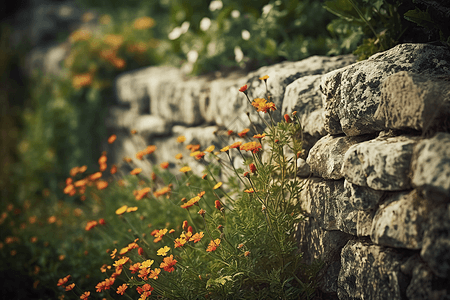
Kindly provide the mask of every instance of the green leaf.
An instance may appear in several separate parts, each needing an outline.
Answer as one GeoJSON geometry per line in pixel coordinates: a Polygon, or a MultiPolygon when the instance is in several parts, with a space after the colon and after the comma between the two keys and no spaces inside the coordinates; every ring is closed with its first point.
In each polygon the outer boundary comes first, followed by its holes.
{"type": "Polygon", "coordinates": [[[331,1],[326,1],[323,7],[332,13],[350,22],[357,20],[361,19],[360,18],[356,11],[348,0],[335,0],[331,1]]]}
{"type": "Polygon", "coordinates": [[[428,28],[434,28],[435,26],[434,22],[432,21],[431,17],[428,12],[422,11],[418,8],[414,9],[416,10],[410,10],[404,14],[404,18],[409,21],[413,22],[421,26],[428,28]]]}

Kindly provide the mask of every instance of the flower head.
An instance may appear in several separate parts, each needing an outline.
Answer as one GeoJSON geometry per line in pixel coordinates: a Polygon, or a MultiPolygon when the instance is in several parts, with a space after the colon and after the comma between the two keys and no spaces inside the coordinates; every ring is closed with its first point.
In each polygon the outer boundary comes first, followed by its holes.
{"type": "Polygon", "coordinates": [[[246,134],[249,132],[249,128],[246,128],[243,130],[239,133],[238,132],[239,137],[243,137],[247,135],[246,134]]]}
{"type": "Polygon", "coordinates": [[[173,259],[173,255],[170,255],[170,257],[165,257],[163,261],[160,265],[160,268],[163,268],[165,271],[170,272],[174,271],[174,267],[177,262],[177,260],[173,259]]]}
{"type": "Polygon", "coordinates": [[[108,138],[108,143],[110,144],[114,143],[114,142],[117,138],[118,137],[114,134],[112,135],[108,138]]]}
{"type": "Polygon", "coordinates": [[[215,200],[215,208],[219,210],[221,209],[222,205],[220,201],[219,200],[215,200]]]}
{"type": "Polygon", "coordinates": [[[192,170],[189,166],[184,166],[186,167],[182,167],[180,170],[180,172],[185,173],[186,173],[192,170]]]}
{"type": "Polygon", "coordinates": [[[285,113],[284,118],[287,123],[292,123],[292,121],[289,115],[287,113],[286,115],[285,113]]]}
{"type": "Polygon", "coordinates": [[[167,169],[169,167],[169,163],[168,162],[164,162],[160,164],[160,167],[163,169],[167,169]]]}
{"type": "Polygon", "coordinates": [[[162,256],[166,256],[168,251],[172,250],[169,248],[171,247],[165,246],[161,248],[157,251],[157,255],[162,256]]]}
{"type": "Polygon", "coordinates": [[[122,286],[117,287],[117,289],[116,293],[122,295],[123,295],[126,289],[128,288],[127,284],[123,283],[125,284],[120,285],[122,286]]]}
{"type": "Polygon", "coordinates": [[[183,143],[185,140],[186,142],[186,140],[185,136],[178,136],[177,139],[178,144],[179,143],[183,143]]]}
{"type": "Polygon", "coordinates": [[[189,241],[193,241],[195,243],[199,242],[204,236],[204,233],[202,232],[198,233],[195,233],[189,240],[189,241]]]}
{"type": "Polygon", "coordinates": [[[123,205],[123,206],[118,209],[117,209],[115,213],[118,215],[121,215],[127,211],[128,207],[127,205],[123,205]]]}
{"type": "Polygon", "coordinates": [[[253,153],[257,153],[258,151],[262,149],[262,145],[260,143],[256,142],[248,142],[250,143],[243,144],[240,148],[241,150],[248,151],[252,151],[253,153]]]}
{"type": "Polygon", "coordinates": [[[142,171],[142,169],[140,168],[136,168],[134,169],[129,173],[132,175],[136,175],[141,173],[142,171]]]}
{"type": "Polygon", "coordinates": [[[207,252],[211,252],[215,251],[220,244],[221,240],[219,239],[214,239],[216,240],[211,240],[211,241],[208,246],[206,250],[207,252]]]}
{"type": "Polygon", "coordinates": [[[258,79],[266,81],[269,77],[268,75],[265,75],[261,77],[258,79]]]}
{"type": "Polygon", "coordinates": [[[246,92],[248,87],[247,88],[247,84],[246,84],[240,88],[239,91],[240,92],[246,93],[244,92],[246,92]]]}
{"type": "Polygon", "coordinates": [[[223,183],[221,182],[219,182],[215,185],[214,186],[213,188],[214,190],[217,189],[221,187],[223,183]]]}

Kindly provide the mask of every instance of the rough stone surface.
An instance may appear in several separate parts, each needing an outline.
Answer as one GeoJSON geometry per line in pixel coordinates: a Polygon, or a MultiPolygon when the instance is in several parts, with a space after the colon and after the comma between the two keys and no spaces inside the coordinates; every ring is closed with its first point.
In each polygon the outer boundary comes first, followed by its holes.
{"type": "Polygon", "coordinates": [[[301,123],[306,134],[322,136],[326,135],[324,124],[321,93],[319,88],[322,75],[311,75],[302,77],[294,81],[286,87],[281,112],[282,115],[287,114],[291,115],[293,111],[297,111],[297,116],[301,123]]]}
{"type": "Polygon", "coordinates": [[[450,200],[450,133],[437,133],[433,138],[422,140],[415,146],[411,167],[413,173],[412,178],[412,184],[424,193],[426,198],[430,199],[431,201],[442,200],[450,200]]]}
{"type": "Polygon", "coordinates": [[[385,203],[381,204],[373,219],[371,235],[371,240],[376,244],[398,248],[421,249],[422,245],[423,232],[426,226],[425,223],[427,216],[428,210],[424,201],[420,197],[415,190],[407,194],[403,192],[392,195],[385,203]]]}
{"type": "Polygon", "coordinates": [[[357,214],[357,220],[356,225],[357,233],[356,235],[360,237],[370,236],[370,235],[372,231],[372,225],[373,221],[374,213],[373,211],[358,211],[357,214]]]}
{"type": "Polygon", "coordinates": [[[169,122],[175,124],[194,126],[203,123],[204,120],[199,112],[201,99],[209,96],[208,95],[209,88],[205,86],[208,84],[204,78],[194,78],[187,80],[180,80],[180,78],[172,77],[167,77],[165,74],[163,77],[157,80],[149,80],[150,107],[151,111],[163,118],[169,122]]]}
{"type": "Polygon", "coordinates": [[[437,206],[435,204],[433,211],[428,214],[430,219],[428,223],[430,224],[424,233],[422,249],[420,255],[434,273],[435,274],[440,277],[447,278],[450,276],[450,205],[446,204],[441,204],[437,206]]]}
{"type": "Polygon", "coordinates": [[[411,282],[407,288],[406,295],[409,300],[421,300],[425,299],[434,300],[450,300],[450,287],[447,281],[436,277],[428,267],[423,263],[419,263],[412,269],[412,278],[411,282]]]}
{"type": "Polygon", "coordinates": [[[375,115],[376,119],[384,122],[385,127],[395,129],[402,129],[409,128],[421,131],[428,132],[438,130],[450,131],[450,75],[446,76],[426,76],[410,73],[403,71],[390,76],[385,80],[381,86],[381,98],[379,107],[375,115]]]}
{"type": "Polygon", "coordinates": [[[134,124],[135,120],[139,117],[139,113],[137,107],[130,109],[125,107],[117,106],[111,106],[108,110],[108,117],[106,120],[106,127],[113,129],[124,129],[129,130],[133,129],[134,124]]]}
{"type": "Polygon", "coordinates": [[[347,135],[354,136],[379,131],[385,129],[384,123],[374,118],[375,113],[379,106],[381,93],[380,86],[384,79],[388,76],[401,71],[407,71],[411,73],[430,75],[450,75],[450,53],[446,47],[423,44],[401,44],[384,52],[373,55],[369,59],[329,73],[322,77],[321,90],[323,94],[323,105],[325,109],[325,128],[329,134],[338,134],[343,132],[347,135]]]}
{"type": "Polygon", "coordinates": [[[153,136],[157,135],[157,136],[169,134],[171,132],[171,128],[167,122],[162,118],[158,116],[152,115],[142,115],[134,120],[134,126],[133,128],[137,130],[143,137],[147,139],[153,136]]]}
{"type": "Polygon", "coordinates": [[[321,290],[326,293],[336,293],[337,289],[337,280],[340,268],[340,253],[342,248],[352,237],[351,235],[338,231],[329,231],[322,229],[315,218],[308,218],[308,219],[298,224],[297,231],[297,236],[299,240],[299,248],[304,253],[303,258],[306,264],[310,264],[317,260],[321,261],[325,264],[325,268],[323,271],[324,277],[319,285],[321,290]]]}
{"type": "Polygon", "coordinates": [[[298,62],[284,62],[270,66],[263,67],[249,74],[247,78],[247,83],[249,87],[249,95],[250,99],[259,98],[263,98],[267,99],[266,92],[266,87],[264,81],[260,80],[259,78],[265,75],[269,75],[267,82],[268,89],[271,94],[271,99],[275,104],[278,109],[274,114],[276,120],[281,120],[281,112],[280,110],[283,106],[283,99],[287,86],[291,84],[295,80],[305,76],[324,74],[328,72],[348,65],[357,61],[354,55],[343,55],[341,56],[332,57],[318,56],[313,56],[298,62]]]}
{"type": "Polygon", "coordinates": [[[338,137],[327,135],[322,138],[310,149],[308,157],[306,161],[309,165],[312,173],[317,176],[327,179],[332,179],[337,180],[343,178],[341,171],[344,155],[349,148],[353,145],[371,138],[367,136],[349,137],[344,136],[338,137]]]}
{"type": "Polygon", "coordinates": [[[303,178],[309,177],[310,173],[311,174],[309,165],[308,165],[304,159],[300,158],[298,158],[297,161],[297,176],[303,178]]]}
{"type": "Polygon", "coordinates": [[[356,228],[357,212],[352,208],[346,195],[343,180],[335,181],[325,180],[317,178],[311,178],[306,180],[304,190],[304,194],[306,198],[306,203],[310,203],[311,216],[316,218],[321,227],[326,230],[340,230],[347,233],[355,235],[357,231],[356,228]]]}
{"type": "Polygon", "coordinates": [[[344,188],[346,189],[347,195],[351,204],[355,210],[371,210],[375,209],[383,196],[384,192],[372,189],[368,187],[363,186],[359,186],[351,183],[346,179],[344,182],[344,188]]]}
{"type": "Polygon", "coordinates": [[[369,300],[386,299],[404,299],[404,292],[409,281],[407,277],[400,271],[400,267],[403,261],[407,259],[407,256],[396,250],[375,245],[363,241],[351,240],[343,247],[341,254],[341,269],[339,274],[337,291],[339,299],[365,299],[369,300]]]}
{"type": "Polygon", "coordinates": [[[413,148],[418,139],[415,137],[400,136],[396,137],[382,137],[351,146],[345,154],[341,172],[348,181],[354,184],[362,186],[367,186],[373,189],[390,191],[405,190],[409,189],[411,185],[408,175],[410,168],[411,159],[413,148]]]}

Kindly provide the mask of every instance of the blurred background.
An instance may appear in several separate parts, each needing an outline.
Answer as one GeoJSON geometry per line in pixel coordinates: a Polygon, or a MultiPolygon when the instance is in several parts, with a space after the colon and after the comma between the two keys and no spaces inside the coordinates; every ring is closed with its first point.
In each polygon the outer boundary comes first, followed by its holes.
{"type": "MultiPolygon", "coordinates": [[[[336,55],[354,53],[361,59],[404,42],[428,42],[450,45],[450,5],[447,1],[353,0],[251,0],[247,1],[231,0],[157,0],[151,1],[129,0],[73,0],[69,1],[30,0],[11,2],[8,10],[2,10],[0,30],[0,186],[1,195],[0,273],[5,291],[19,299],[30,297],[45,299],[55,298],[57,273],[83,264],[82,258],[68,262],[61,258],[56,236],[51,229],[42,229],[50,237],[41,243],[33,241],[32,216],[49,221],[58,207],[72,204],[77,201],[63,194],[64,182],[73,167],[86,165],[95,170],[107,133],[103,119],[109,105],[115,104],[114,81],[119,74],[154,65],[169,65],[181,68],[187,77],[202,74],[218,76],[238,70],[247,71],[286,60],[297,61],[313,55],[336,55]],[[8,248],[10,244],[16,244],[14,249],[8,248]]],[[[79,274],[90,273],[87,265],[79,274]]]]}

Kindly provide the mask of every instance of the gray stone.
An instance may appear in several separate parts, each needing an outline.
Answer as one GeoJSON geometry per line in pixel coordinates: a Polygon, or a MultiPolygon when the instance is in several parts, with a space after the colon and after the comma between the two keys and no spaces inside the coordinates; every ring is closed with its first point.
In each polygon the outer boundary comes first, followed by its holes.
{"type": "Polygon", "coordinates": [[[171,132],[171,128],[167,122],[159,116],[151,115],[141,115],[134,120],[134,124],[133,128],[137,130],[137,132],[143,136],[144,138],[148,139],[153,136],[157,135],[166,135],[171,132]]]}
{"type": "Polygon", "coordinates": [[[392,195],[386,203],[380,205],[374,216],[372,225],[371,240],[376,244],[397,248],[417,249],[421,249],[422,245],[423,232],[426,226],[425,222],[427,218],[428,209],[424,200],[420,198],[415,190],[407,194],[403,192],[392,195]]]}
{"type": "Polygon", "coordinates": [[[337,291],[339,299],[343,300],[348,299],[365,299],[369,300],[388,299],[403,299],[405,289],[409,281],[408,277],[400,271],[400,267],[403,261],[407,259],[406,255],[392,249],[370,244],[371,243],[355,240],[350,240],[343,248],[341,254],[341,269],[339,274],[337,291]]]}
{"type": "Polygon", "coordinates": [[[356,224],[357,233],[356,235],[360,237],[370,236],[370,235],[372,231],[372,224],[374,215],[374,211],[358,211],[357,214],[357,219],[356,224]]]}
{"type": "Polygon", "coordinates": [[[364,142],[351,146],[345,154],[341,172],[348,181],[359,186],[367,186],[376,190],[384,190],[389,191],[406,190],[412,187],[408,176],[413,148],[418,139],[414,137],[399,136],[399,137],[384,138],[384,137],[364,142]]]}
{"type": "Polygon", "coordinates": [[[139,113],[136,107],[132,109],[127,108],[118,106],[110,106],[108,109],[108,116],[105,121],[107,127],[114,129],[126,129],[127,131],[133,129],[134,124],[135,120],[139,117],[139,113]]]}
{"type": "Polygon", "coordinates": [[[374,119],[374,115],[379,105],[381,97],[380,84],[388,76],[401,71],[407,71],[412,73],[430,75],[450,75],[450,53],[446,47],[423,44],[400,44],[389,50],[373,55],[369,59],[329,73],[323,76],[321,86],[323,105],[325,109],[325,128],[329,134],[338,134],[343,132],[347,135],[353,136],[375,132],[385,129],[384,121],[374,119]]]}
{"type": "Polygon", "coordinates": [[[423,140],[418,143],[414,149],[411,167],[412,171],[412,184],[425,194],[425,197],[433,201],[444,200],[450,200],[450,133],[438,133],[432,138],[423,140]]]}
{"type": "Polygon", "coordinates": [[[34,71],[39,70],[45,75],[60,76],[64,76],[67,74],[63,74],[63,68],[62,64],[68,53],[69,49],[68,44],[58,44],[60,45],[43,46],[34,48],[28,53],[26,57],[25,68],[30,76],[34,71]]]}
{"type": "Polygon", "coordinates": [[[389,76],[383,83],[381,87],[381,98],[379,106],[374,118],[383,122],[386,128],[399,129],[411,128],[420,131],[428,132],[437,130],[444,131],[450,131],[450,76],[443,77],[441,76],[426,76],[410,73],[403,71],[389,76]]]}
{"type": "Polygon", "coordinates": [[[429,217],[428,226],[424,233],[422,248],[420,255],[430,268],[437,276],[448,279],[450,275],[450,206],[447,204],[441,204],[439,205],[433,205],[433,210],[428,213],[429,217]]]}
{"type": "Polygon", "coordinates": [[[412,274],[412,278],[410,283],[406,291],[406,295],[409,300],[421,300],[425,299],[432,300],[450,300],[450,288],[449,283],[447,279],[437,278],[427,266],[423,263],[418,263],[413,269],[412,274]]]}
{"type": "Polygon", "coordinates": [[[303,132],[307,134],[323,136],[326,135],[324,124],[321,93],[319,88],[322,75],[311,75],[302,77],[294,81],[286,87],[281,112],[282,115],[286,114],[291,115],[293,111],[297,111],[297,115],[303,128],[303,132]]]}
{"type": "MultiPolygon", "coordinates": [[[[136,109],[139,114],[157,114],[157,112],[152,112],[150,106],[150,92],[153,91],[149,86],[151,82],[156,82],[156,85],[165,79],[171,79],[176,81],[181,79],[181,73],[178,69],[169,67],[150,67],[142,69],[130,71],[121,75],[117,78],[115,83],[116,97],[119,103],[130,105],[130,109],[136,109]]],[[[158,100],[155,95],[152,102],[157,102],[158,100]]]]}
{"type": "Polygon", "coordinates": [[[322,177],[326,179],[333,179],[335,180],[343,178],[341,170],[344,155],[351,146],[367,139],[370,138],[366,136],[350,137],[337,137],[328,135],[321,138],[310,150],[306,161],[310,167],[312,173],[316,176],[322,177]]]}
{"type": "Polygon", "coordinates": [[[357,211],[350,205],[348,197],[346,195],[343,180],[335,181],[331,181],[315,178],[306,179],[305,181],[304,193],[301,195],[307,199],[305,199],[306,203],[310,203],[311,216],[316,218],[321,227],[326,230],[339,230],[351,234],[356,235],[356,231],[357,211]]]}
{"type": "Polygon", "coordinates": [[[320,56],[312,56],[306,59],[296,62],[284,62],[270,66],[263,67],[249,74],[248,77],[247,83],[249,87],[248,93],[251,101],[255,98],[262,98],[267,99],[265,82],[258,78],[268,74],[270,76],[266,83],[271,97],[270,101],[274,102],[278,110],[274,114],[275,120],[281,120],[281,109],[283,106],[283,99],[287,86],[291,84],[295,80],[305,76],[323,74],[336,69],[341,68],[355,62],[356,60],[354,55],[343,55],[341,56],[330,57],[320,56]]]}
{"type": "Polygon", "coordinates": [[[351,183],[346,179],[344,182],[344,187],[347,191],[347,195],[349,198],[350,204],[357,210],[372,210],[376,208],[378,204],[384,193],[385,192],[372,189],[368,187],[363,186],[359,186],[351,183]]]}
{"type": "Polygon", "coordinates": [[[179,77],[166,75],[156,77],[152,76],[148,81],[148,88],[150,96],[150,106],[151,112],[165,119],[170,123],[191,126],[198,125],[204,122],[200,109],[200,104],[202,98],[209,97],[209,88],[207,82],[204,78],[195,78],[184,80],[179,77]]]}
{"type": "Polygon", "coordinates": [[[297,225],[297,236],[299,243],[299,248],[303,255],[304,263],[311,264],[320,261],[324,263],[324,268],[321,272],[323,277],[319,284],[319,289],[326,293],[336,293],[337,285],[337,280],[340,268],[340,253],[342,248],[352,237],[351,235],[338,231],[329,231],[322,229],[317,221],[313,218],[308,218],[297,225]]]}
{"type": "Polygon", "coordinates": [[[302,178],[306,178],[307,177],[311,174],[309,165],[308,165],[304,159],[300,158],[298,158],[297,161],[297,176],[302,178]]]}

